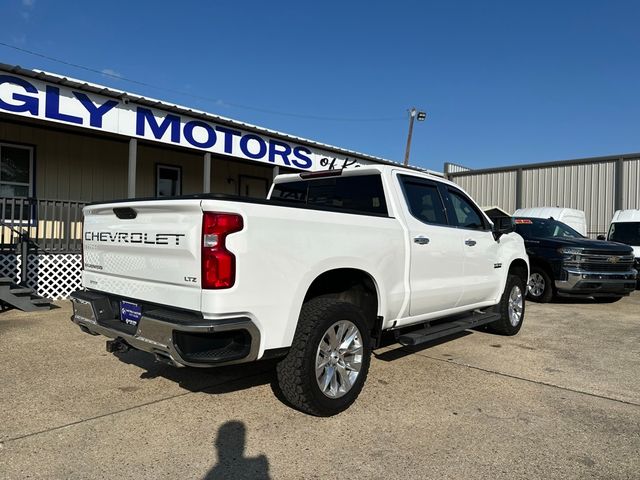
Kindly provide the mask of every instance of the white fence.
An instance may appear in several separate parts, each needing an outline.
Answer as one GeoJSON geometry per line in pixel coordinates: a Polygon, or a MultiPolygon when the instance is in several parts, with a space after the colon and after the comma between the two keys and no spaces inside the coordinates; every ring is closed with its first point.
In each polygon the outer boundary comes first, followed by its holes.
{"type": "MultiPolygon", "coordinates": [[[[81,288],[81,254],[77,253],[59,254],[52,254],[35,253],[28,254],[26,286],[32,288],[38,295],[56,300],[67,299],[70,293],[81,288]]],[[[22,255],[9,254],[0,254],[0,277],[7,277],[19,282],[22,262],[22,255]]]]}

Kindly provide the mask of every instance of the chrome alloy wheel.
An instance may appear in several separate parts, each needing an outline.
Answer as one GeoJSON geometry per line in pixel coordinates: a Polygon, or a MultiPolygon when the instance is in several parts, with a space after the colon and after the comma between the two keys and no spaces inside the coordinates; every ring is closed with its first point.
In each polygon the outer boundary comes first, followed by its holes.
{"type": "Polygon", "coordinates": [[[315,366],[317,384],[324,395],[330,398],[340,398],[350,390],[356,381],[362,367],[363,357],[363,350],[362,337],[358,327],[348,320],[342,320],[333,324],[324,334],[320,341],[317,351],[315,366]]]}
{"type": "Polygon", "coordinates": [[[514,285],[510,293],[508,301],[508,310],[509,320],[512,326],[515,327],[521,322],[522,318],[524,302],[523,296],[520,288],[518,285],[514,285]]]}
{"type": "Polygon", "coordinates": [[[529,278],[529,281],[527,287],[530,294],[534,297],[538,297],[542,296],[546,286],[544,277],[538,273],[532,273],[529,278]]]}

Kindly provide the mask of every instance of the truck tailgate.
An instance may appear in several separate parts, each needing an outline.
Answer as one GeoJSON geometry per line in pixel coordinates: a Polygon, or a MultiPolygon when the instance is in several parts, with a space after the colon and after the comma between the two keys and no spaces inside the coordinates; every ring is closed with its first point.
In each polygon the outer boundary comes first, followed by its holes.
{"type": "Polygon", "coordinates": [[[202,211],[199,199],[181,200],[139,201],[95,205],[84,207],[85,218],[83,235],[84,263],[83,283],[86,287],[133,299],[196,310],[200,310],[201,294],[200,240],[202,225],[202,211]]]}

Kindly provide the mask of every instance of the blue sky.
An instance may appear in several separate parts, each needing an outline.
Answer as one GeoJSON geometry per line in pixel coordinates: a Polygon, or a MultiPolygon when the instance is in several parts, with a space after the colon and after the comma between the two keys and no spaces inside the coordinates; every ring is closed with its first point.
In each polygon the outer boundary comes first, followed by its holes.
{"type": "Polygon", "coordinates": [[[640,151],[640,1],[399,1],[395,2],[328,0],[320,2],[287,1],[203,2],[184,0],[179,2],[143,1],[78,2],[34,0],[0,0],[3,22],[0,41],[123,78],[94,73],[0,46],[0,62],[51,71],[182,104],[288,133],[398,161],[403,159],[408,125],[407,109],[413,105],[428,112],[428,120],[415,126],[411,154],[412,164],[439,170],[446,160],[476,168],[640,151]],[[157,88],[129,83],[125,79],[146,83],[157,88]]]}

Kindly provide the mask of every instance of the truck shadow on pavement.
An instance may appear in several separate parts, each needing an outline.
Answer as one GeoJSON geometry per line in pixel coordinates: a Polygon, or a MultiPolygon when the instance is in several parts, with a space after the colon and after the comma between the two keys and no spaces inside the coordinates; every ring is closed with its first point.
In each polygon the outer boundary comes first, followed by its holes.
{"type": "Polygon", "coordinates": [[[114,354],[121,362],[139,367],[142,371],[139,379],[148,380],[158,378],[164,378],[176,383],[182,388],[192,392],[202,392],[210,394],[220,394],[233,392],[271,383],[275,380],[275,369],[276,361],[269,360],[246,364],[211,368],[180,368],[157,362],[154,357],[144,352],[132,350],[127,352],[114,354]]]}
{"type": "Polygon", "coordinates": [[[373,355],[377,360],[381,360],[386,362],[390,362],[422,351],[427,349],[465,337],[474,333],[470,331],[462,331],[452,335],[434,340],[417,346],[405,346],[398,344],[393,336],[383,336],[380,348],[378,350],[374,350],[373,355]],[[381,351],[386,348],[392,348],[381,351]]]}
{"type": "Polygon", "coordinates": [[[260,480],[270,479],[269,470],[269,463],[266,455],[261,455],[254,457],[245,457],[246,437],[246,427],[244,423],[240,421],[228,421],[222,425],[218,431],[217,437],[214,444],[217,451],[217,462],[202,479],[205,480],[242,479],[260,480]]]}
{"type": "Polygon", "coordinates": [[[235,392],[263,385],[269,385],[275,397],[285,405],[291,408],[295,408],[283,395],[278,384],[276,373],[276,365],[280,359],[273,359],[237,365],[211,368],[178,368],[155,361],[154,357],[144,352],[131,350],[123,353],[119,352],[113,354],[121,362],[139,367],[142,371],[140,379],[152,379],[160,377],[176,383],[182,388],[192,392],[200,392],[215,395],[235,392]]]}
{"type": "MultiPolygon", "coordinates": [[[[599,301],[593,298],[589,297],[568,297],[556,296],[548,304],[564,304],[568,305],[572,304],[593,305],[613,305],[618,302],[613,302],[599,301]]],[[[529,304],[536,304],[532,301],[528,301],[529,304]]],[[[623,300],[629,297],[623,297],[619,301],[623,300]]]]}

